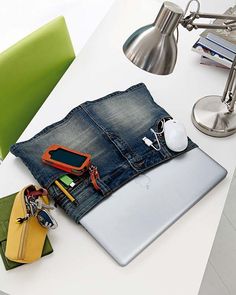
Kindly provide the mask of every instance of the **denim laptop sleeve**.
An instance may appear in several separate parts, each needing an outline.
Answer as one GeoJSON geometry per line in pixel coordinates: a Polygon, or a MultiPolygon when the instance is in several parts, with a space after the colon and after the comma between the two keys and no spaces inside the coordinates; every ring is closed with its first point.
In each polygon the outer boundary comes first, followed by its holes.
{"type": "MultiPolygon", "coordinates": [[[[28,141],[17,143],[11,147],[11,151],[15,156],[20,157],[40,184],[49,190],[50,195],[61,208],[78,223],[83,216],[96,205],[113,192],[136,176],[145,171],[177,156],[182,153],[176,153],[168,149],[165,143],[163,136],[159,137],[161,145],[161,150],[157,151],[150,147],[146,146],[142,140],[145,136],[153,140],[155,139],[153,134],[150,130],[150,128],[158,131],[162,119],[171,117],[165,110],[155,103],[151,95],[144,84],[140,83],[131,87],[125,91],[118,91],[94,101],[88,101],[75,108],[62,120],[47,127],[28,141]],[[91,184],[88,175],[76,178],[76,186],[70,190],[71,194],[78,200],[79,206],[74,205],[55,185],[54,181],[66,173],[61,170],[57,169],[44,164],[41,159],[42,155],[48,146],[54,144],[59,144],[92,155],[92,163],[97,166],[100,174],[99,184],[101,189],[101,192],[95,190],[91,184]]],[[[189,139],[188,148],[183,152],[187,152],[197,146],[189,139]]]]}

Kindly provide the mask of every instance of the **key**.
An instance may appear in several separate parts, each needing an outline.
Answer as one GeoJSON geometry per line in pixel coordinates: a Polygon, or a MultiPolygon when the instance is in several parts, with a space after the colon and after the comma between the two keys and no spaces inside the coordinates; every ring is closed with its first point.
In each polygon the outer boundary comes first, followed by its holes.
{"type": "Polygon", "coordinates": [[[53,210],[54,208],[54,206],[49,205],[45,204],[41,198],[39,198],[36,200],[35,201],[37,205],[38,210],[45,209],[53,210]]]}

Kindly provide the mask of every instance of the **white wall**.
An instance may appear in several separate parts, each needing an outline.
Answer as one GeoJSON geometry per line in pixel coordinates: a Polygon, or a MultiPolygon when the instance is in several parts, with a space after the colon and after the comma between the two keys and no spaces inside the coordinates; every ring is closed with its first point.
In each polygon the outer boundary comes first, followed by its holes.
{"type": "MultiPolygon", "coordinates": [[[[105,15],[114,1],[115,0],[0,0],[0,52],[4,50],[42,25],[59,15],[64,15],[66,19],[72,40],[76,53],[80,50],[94,31],[96,27],[105,15]]],[[[226,10],[231,5],[236,4],[236,0],[201,0],[202,11],[220,13],[226,10]]],[[[171,0],[185,9],[188,0],[171,0]]],[[[142,0],[146,2],[150,0],[142,0]]],[[[160,2],[163,0],[155,0],[160,2]]]]}
{"type": "Polygon", "coordinates": [[[76,53],[80,50],[107,12],[114,0],[0,0],[0,52],[4,50],[39,27],[57,16],[61,15],[65,16],[72,40],[76,53]]]}

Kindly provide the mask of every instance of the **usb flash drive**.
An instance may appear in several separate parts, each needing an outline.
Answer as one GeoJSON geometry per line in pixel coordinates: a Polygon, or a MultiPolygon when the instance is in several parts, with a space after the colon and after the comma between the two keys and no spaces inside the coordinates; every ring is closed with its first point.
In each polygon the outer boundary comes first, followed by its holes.
{"type": "Polygon", "coordinates": [[[73,187],[75,186],[75,184],[73,180],[74,179],[71,179],[68,175],[64,175],[59,178],[62,183],[68,187],[68,186],[73,187]]]}

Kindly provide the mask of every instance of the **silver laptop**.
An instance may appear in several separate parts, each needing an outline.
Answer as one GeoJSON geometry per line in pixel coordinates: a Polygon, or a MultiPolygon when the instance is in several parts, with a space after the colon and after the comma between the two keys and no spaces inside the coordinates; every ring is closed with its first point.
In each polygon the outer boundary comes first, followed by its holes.
{"type": "Polygon", "coordinates": [[[81,224],[120,265],[125,266],[137,255],[195,204],[210,190],[220,182],[226,176],[227,171],[199,148],[196,148],[188,152],[163,164],[148,172],[137,177],[115,192],[108,198],[82,218],[81,224]]]}

